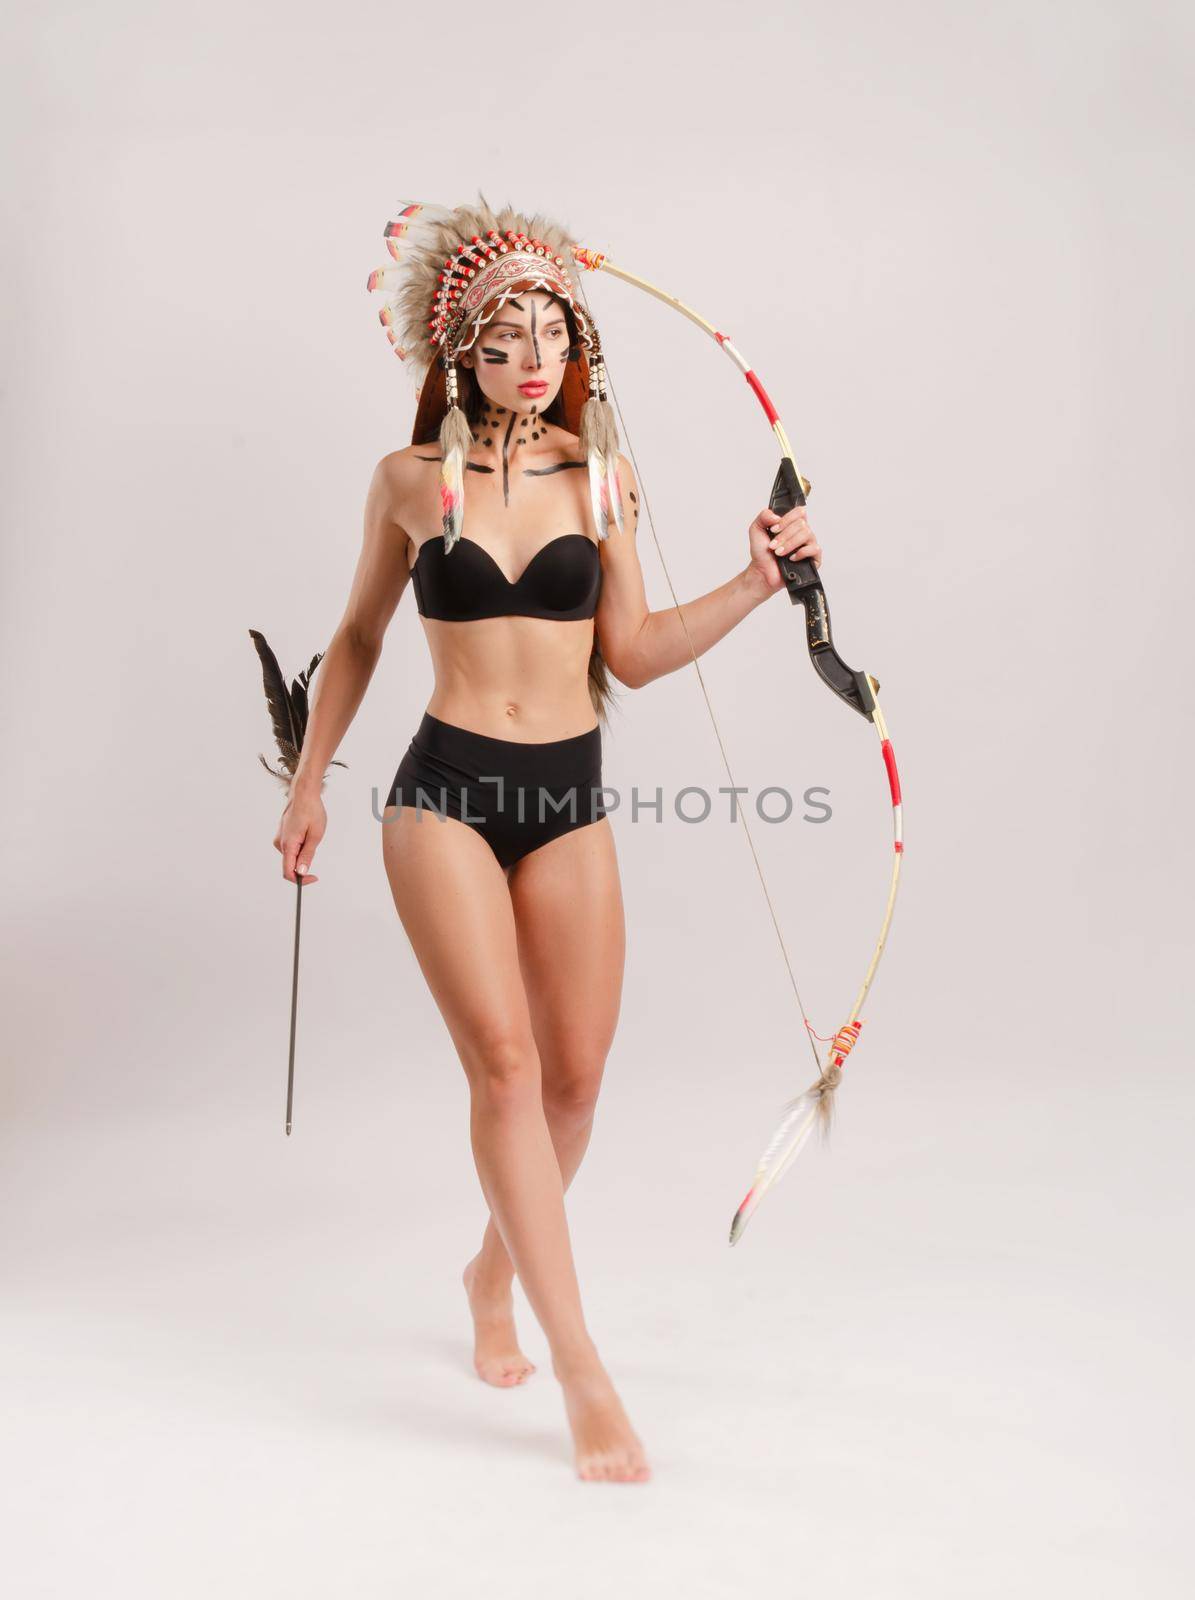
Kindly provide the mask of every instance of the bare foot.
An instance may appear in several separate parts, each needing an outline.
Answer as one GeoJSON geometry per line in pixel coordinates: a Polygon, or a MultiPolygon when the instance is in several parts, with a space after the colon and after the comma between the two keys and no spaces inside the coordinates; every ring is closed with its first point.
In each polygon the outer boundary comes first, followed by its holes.
{"type": "Polygon", "coordinates": [[[477,1257],[465,1266],[463,1278],[474,1322],[475,1339],[474,1364],[478,1376],[494,1386],[509,1387],[523,1383],[537,1368],[519,1349],[513,1315],[513,1298],[509,1290],[496,1296],[477,1285],[477,1257]]]}
{"type": "Polygon", "coordinates": [[[600,1363],[595,1361],[580,1374],[560,1377],[568,1419],[573,1435],[578,1476],[587,1481],[647,1482],[651,1472],[642,1445],[632,1428],[611,1380],[600,1363]]]}

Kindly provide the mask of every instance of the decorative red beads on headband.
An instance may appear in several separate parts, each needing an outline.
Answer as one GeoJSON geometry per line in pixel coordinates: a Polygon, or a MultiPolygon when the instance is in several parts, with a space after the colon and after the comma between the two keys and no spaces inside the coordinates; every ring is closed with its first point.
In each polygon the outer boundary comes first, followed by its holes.
{"type": "Polygon", "coordinates": [[[501,256],[517,252],[542,258],[563,272],[566,263],[541,240],[508,229],[504,236],[492,228],[485,236],[475,235],[444,262],[444,269],[438,275],[439,287],[433,301],[433,314],[428,322],[430,343],[440,344],[454,331],[460,313],[454,303],[461,300],[470,281],[501,256]]]}

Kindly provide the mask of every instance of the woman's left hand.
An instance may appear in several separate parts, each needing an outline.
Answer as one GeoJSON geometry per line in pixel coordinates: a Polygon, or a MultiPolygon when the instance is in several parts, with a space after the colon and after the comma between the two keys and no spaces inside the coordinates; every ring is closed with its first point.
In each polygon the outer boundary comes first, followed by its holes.
{"type": "Polygon", "coordinates": [[[806,507],[794,507],[782,516],[767,507],[759,513],[749,528],[752,565],[762,574],[771,590],[783,587],[784,581],[775,557],[786,555],[796,560],[809,559],[820,568],[822,550],[809,526],[806,507]]]}

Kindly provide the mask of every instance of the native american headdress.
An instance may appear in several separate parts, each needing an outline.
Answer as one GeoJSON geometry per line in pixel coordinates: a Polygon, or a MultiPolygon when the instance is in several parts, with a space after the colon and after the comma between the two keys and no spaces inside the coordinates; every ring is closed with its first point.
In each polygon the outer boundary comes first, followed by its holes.
{"type": "Polygon", "coordinates": [[[414,369],[421,382],[413,443],[425,443],[438,436],[441,452],[441,494],[445,551],[451,551],[463,531],[465,466],[473,436],[459,402],[456,356],[472,347],[480,332],[507,300],[533,287],[545,290],[561,300],[569,325],[571,356],[559,397],[567,430],[577,433],[589,475],[591,506],[599,540],[625,525],[617,469],[618,437],[598,335],[581,297],[570,237],[563,227],[542,215],[526,216],[507,207],[494,211],[481,195],[477,204],[451,209],[421,202],[403,206],[383,233],[394,264],[373,270],[366,288],[384,295],[379,317],[394,352],[414,369]]]}

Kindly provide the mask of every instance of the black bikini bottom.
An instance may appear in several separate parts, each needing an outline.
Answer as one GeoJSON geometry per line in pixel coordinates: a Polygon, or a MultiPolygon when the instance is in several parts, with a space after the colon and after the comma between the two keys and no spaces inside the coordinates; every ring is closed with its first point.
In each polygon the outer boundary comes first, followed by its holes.
{"type": "Polygon", "coordinates": [[[464,729],[425,713],[395,776],[386,805],[415,806],[434,824],[436,816],[452,816],[475,828],[486,839],[499,863],[505,868],[550,841],[607,815],[602,798],[601,726],[562,740],[527,743],[495,738],[464,729]]]}

